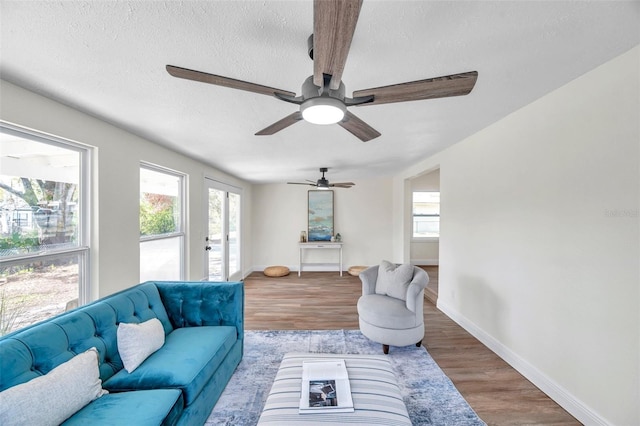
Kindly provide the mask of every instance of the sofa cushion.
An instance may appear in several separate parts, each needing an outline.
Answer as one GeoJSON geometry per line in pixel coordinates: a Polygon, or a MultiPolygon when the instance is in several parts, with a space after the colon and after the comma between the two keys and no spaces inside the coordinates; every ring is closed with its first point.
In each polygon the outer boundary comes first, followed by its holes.
{"type": "Polygon", "coordinates": [[[196,327],[177,328],[166,337],[165,344],[142,363],[132,374],[123,369],[104,383],[104,388],[113,391],[127,391],[139,389],[172,388],[180,388],[183,392],[186,406],[190,405],[216,370],[234,344],[237,340],[237,328],[232,326],[202,326],[196,327]]]}
{"type": "Polygon", "coordinates": [[[158,318],[163,325],[165,331],[165,335],[172,331],[173,327],[168,317],[167,312],[159,294],[157,286],[152,282],[146,282],[107,297],[103,299],[103,302],[109,304],[117,314],[116,319],[117,323],[138,323],[146,321],[153,318],[158,318]]]}
{"type": "Polygon", "coordinates": [[[117,331],[117,339],[118,351],[123,363],[125,369],[130,373],[134,371],[146,358],[160,348],[161,348],[165,341],[165,336],[162,324],[156,317],[141,323],[119,323],[117,331]]]}
{"type": "Polygon", "coordinates": [[[98,353],[94,347],[87,351],[74,357],[70,360],[61,364],[45,375],[34,378],[24,383],[9,388],[0,393],[0,424],[5,426],[16,425],[58,425],[93,400],[104,394],[99,377],[98,360],[98,353]]]}
{"type": "Polygon", "coordinates": [[[180,390],[174,389],[158,389],[156,390],[148,390],[108,394],[94,401],[76,413],[62,425],[67,426],[76,425],[80,426],[91,425],[129,425],[142,426],[175,425],[183,410],[183,400],[180,390]]]}
{"type": "Polygon", "coordinates": [[[379,266],[375,290],[376,294],[380,294],[385,295],[406,301],[407,289],[413,277],[414,267],[410,264],[404,264],[397,266],[394,264],[383,260],[379,266]]]}
{"type": "Polygon", "coordinates": [[[244,321],[244,286],[242,282],[209,282],[205,284],[200,282],[196,284],[187,282],[157,282],[156,285],[171,323],[176,328],[202,326],[233,325],[237,327],[238,334],[242,334],[244,321]]]}
{"type": "Polygon", "coordinates": [[[369,295],[364,295],[360,297],[357,303],[357,309],[359,317],[366,322],[377,327],[399,329],[409,329],[420,325],[417,321],[416,314],[408,309],[404,301],[382,295],[374,294],[369,295]]]}

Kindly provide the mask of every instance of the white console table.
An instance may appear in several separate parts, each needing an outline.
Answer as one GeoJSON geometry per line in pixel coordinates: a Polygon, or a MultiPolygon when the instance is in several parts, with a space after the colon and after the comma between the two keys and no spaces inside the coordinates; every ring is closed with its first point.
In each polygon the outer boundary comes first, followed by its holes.
{"type": "Polygon", "coordinates": [[[339,263],[331,264],[337,266],[339,269],[340,276],[342,276],[342,248],[343,242],[308,242],[304,243],[299,243],[299,261],[298,276],[300,276],[304,265],[310,265],[314,263],[303,263],[304,255],[304,250],[309,249],[331,249],[339,251],[339,263]]]}

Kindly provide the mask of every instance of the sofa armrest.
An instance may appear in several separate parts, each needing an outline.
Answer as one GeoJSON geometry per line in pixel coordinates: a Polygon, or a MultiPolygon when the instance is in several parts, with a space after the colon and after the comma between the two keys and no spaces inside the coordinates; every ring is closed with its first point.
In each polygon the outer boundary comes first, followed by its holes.
{"type": "Polygon", "coordinates": [[[242,282],[192,282],[181,281],[177,282],[155,282],[168,315],[170,321],[174,328],[198,326],[211,326],[220,325],[235,326],[238,331],[238,338],[242,340],[244,331],[244,287],[242,282]]]}
{"type": "Polygon", "coordinates": [[[429,277],[425,270],[414,266],[414,275],[407,289],[406,300],[406,308],[415,313],[422,314],[422,309],[424,301],[424,291],[429,281],[429,277]]]}
{"type": "Polygon", "coordinates": [[[364,270],[359,274],[359,278],[361,279],[362,283],[362,294],[365,295],[371,294],[375,294],[376,282],[377,282],[378,270],[379,266],[375,265],[368,268],[364,270]]]}

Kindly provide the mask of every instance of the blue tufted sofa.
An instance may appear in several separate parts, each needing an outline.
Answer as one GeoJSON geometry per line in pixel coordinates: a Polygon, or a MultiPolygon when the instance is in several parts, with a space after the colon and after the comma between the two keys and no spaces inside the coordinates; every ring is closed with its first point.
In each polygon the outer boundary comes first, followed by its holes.
{"type": "Polygon", "coordinates": [[[244,319],[244,290],[242,282],[146,282],[0,338],[0,391],[45,374],[57,366],[92,347],[97,347],[99,354],[99,368],[102,385],[110,393],[93,401],[68,419],[64,424],[76,425],[201,425],[205,422],[243,355],[244,319]],[[152,318],[160,319],[165,332],[165,344],[130,374],[125,370],[118,352],[116,335],[118,323],[139,323],[152,318]]]}

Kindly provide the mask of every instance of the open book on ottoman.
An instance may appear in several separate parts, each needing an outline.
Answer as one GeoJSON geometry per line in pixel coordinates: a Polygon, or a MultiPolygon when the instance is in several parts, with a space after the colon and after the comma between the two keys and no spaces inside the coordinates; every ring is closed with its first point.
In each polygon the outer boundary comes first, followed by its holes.
{"type": "Polygon", "coordinates": [[[346,365],[344,359],[336,359],[332,360],[312,360],[304,361],[302,365],[302,386],[299,412],[302,414],[326,412],[353,412],[354,408],[346,365]]]}

